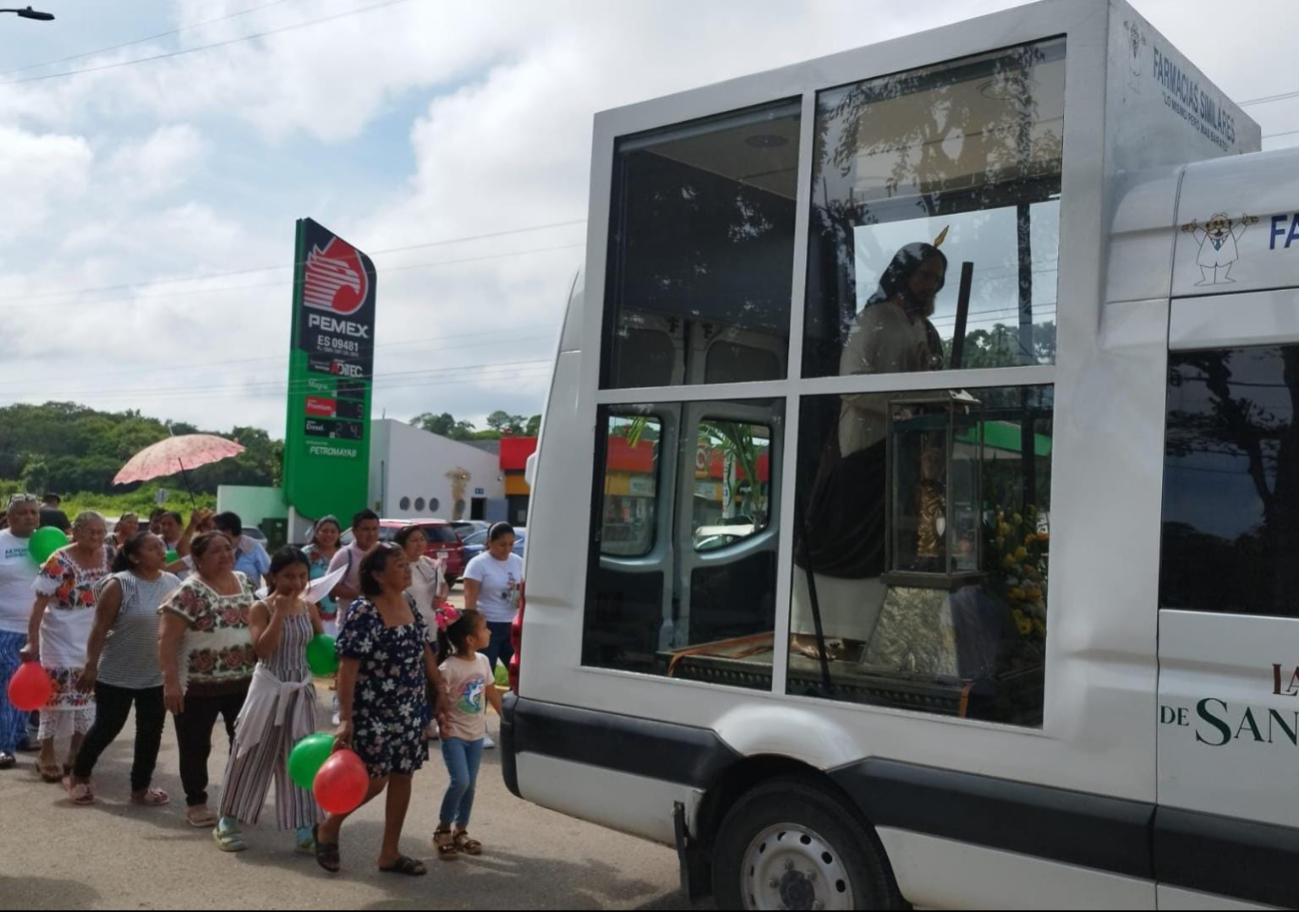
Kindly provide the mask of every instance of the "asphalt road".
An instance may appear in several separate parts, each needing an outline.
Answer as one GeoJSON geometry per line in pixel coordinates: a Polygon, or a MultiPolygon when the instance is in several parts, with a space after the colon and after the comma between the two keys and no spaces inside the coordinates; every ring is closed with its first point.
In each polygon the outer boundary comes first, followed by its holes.
{"type": "MultiPolygon", "coordinates": [[[[430,842],[447,776],[437,751],[415,779],[415,790],[402,851],[427,863],[430,875],[414,880],[379,874],[374,867],[382,831],[382,801],[369,805],[350,821],[342,833],[343,873],[333,878],[318,868],[314,859],[293,854],[291,833],[276,832],[273,792],[259,827],[244,832],[251,849],[237,856],[220,853],[207,831],[195,831],[185,824],[174,737],[169,723],[155,784],[171,793],[173,805],[157,811],[128,804],[133,720],[95,771],[99,804],[88,808],[72,807],[58,786],[42,784],[33,771],[33,755],[23,754],[17,770],[0,773],[0,909],[200,908],[261,909],[690,909],[680,892],[674,851],[562,816],[515,799],[503,786],[498,752],[486,754],[471,830],[486,848],[479,859],[436,860],[430,842]]],[[[218,785],[224,765],[225,735],[217,734],[210,774],[218,785]]],[[[329,731],[325,691],[321,695],[318,729],[329,731]]],[[[494,733],[499,720],[492,714],[489,723],[494,733]]]]}

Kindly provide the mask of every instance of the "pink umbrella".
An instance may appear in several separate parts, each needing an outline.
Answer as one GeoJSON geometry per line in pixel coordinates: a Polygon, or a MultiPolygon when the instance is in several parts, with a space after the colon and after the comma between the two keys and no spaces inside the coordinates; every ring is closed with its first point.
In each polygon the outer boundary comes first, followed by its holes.
{"type": "Polygon", "coordinates": [[[193,434],[168,438],[137,453],[115,477],[113,483],[117,485],[146,481],[179,473],[184,474],[188,489],[188,470],[236,456],[244,452],[245,448],[238,444],[213,435],[193,434]]]}

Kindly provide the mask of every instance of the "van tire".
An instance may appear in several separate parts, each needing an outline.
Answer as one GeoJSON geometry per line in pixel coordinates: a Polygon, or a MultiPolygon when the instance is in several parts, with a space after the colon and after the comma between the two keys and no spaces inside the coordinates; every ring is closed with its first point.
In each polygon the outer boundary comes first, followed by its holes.
{"type": "Polygon", "coordinates": [[[846,871],[853,893],[855,907],[859,909],[907,909],[887,862],[883,848],[874,832],[843,806],[844,798],[833,795],[809,776],[791,776],[768,781],[741,796],[725,816],[713,845],[713,887],[718,909],[743,909],[752,907],[745,896],[748,880],[744,867],[746,854],[761,835],[784,824],[809,830],[821,838],[829,848],[829,853],[838,853],[840,870],[846,871]]]}

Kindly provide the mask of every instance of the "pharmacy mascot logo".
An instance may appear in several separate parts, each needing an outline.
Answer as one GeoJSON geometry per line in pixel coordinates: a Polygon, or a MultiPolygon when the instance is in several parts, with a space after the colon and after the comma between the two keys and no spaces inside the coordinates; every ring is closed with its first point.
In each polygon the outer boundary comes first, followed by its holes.
{"type": "Polygon", "coordinates": [[[1256,216],[1244,215],[1235,220],[1223,211],[1212,215],[1206,224],[1202,225],[1196,220],[1181,227],[1182,232],[1191,234],[1201,247],[1196,260],[1203,278],[1195,285],[1202,286],[1234,284],[1236,280],[1230,277],[1231,269],[1240,257],[1238,243],[1248,227],[1259,222],[1256,216]]]}

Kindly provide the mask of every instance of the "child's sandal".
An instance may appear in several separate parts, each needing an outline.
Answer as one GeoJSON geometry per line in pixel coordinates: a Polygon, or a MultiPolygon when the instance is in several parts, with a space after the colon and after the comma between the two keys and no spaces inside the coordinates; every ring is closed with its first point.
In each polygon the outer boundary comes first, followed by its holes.
{"type": "Polygon", "coordinates": [[[453,844],[458,852],[473,857],[482,855],[482,844],[478,841],[469,837],[467,831],[461,830],[454,835],[453,844]]]}
{"type": "Polygon", "coordinates": [[[455,860],[460,851],[456,844],[452,831],[448,828],[444,829],[440,827],[434,832],[433,845],[440,859],[446,861],[455,860]]]}

